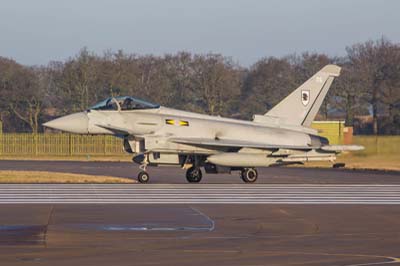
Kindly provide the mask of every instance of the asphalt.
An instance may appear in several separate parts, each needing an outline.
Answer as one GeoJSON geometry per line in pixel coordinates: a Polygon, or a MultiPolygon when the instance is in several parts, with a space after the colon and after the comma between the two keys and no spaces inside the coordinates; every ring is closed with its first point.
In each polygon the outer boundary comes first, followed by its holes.
{"type": "MultiPolygon", "coordinates": [[[[351,170],[347,169],[319,168],[321,169],[308,168],[284,167],[258,168],[259,178],[256,183],[277,184],[380,184],[400,184],[400,171],[351,170]]],[[[138,165],[130,162],[98,162],[66,161],[41,161],[9,160],[0,160],[0,170],[27,170],[77,173],[93,175],[99,175],[123,177],[136,179],[139,170],[138,165]]],[[[150,183],[169,184],[173,184],[186,183],[185,175],[185,171],[176,167],[147,167],[150,174],[150,183]]],[[[203,173],[202,183],[244,184],[236,171],[231,174],[207,174],[203,173]]]]}
{"type": "MultiPolygon", "coordinates": [[[[153,184],[101,185],[88,184],[40,185],[0,184],[0,265],[117,265],[312,265],[400,265],[400,176],[398,172],[354,171],[331,169],[275,168],[260,169],[259,184],[243,184],[236,175],[205,176],[203,184],[185,184],[184,172],[173,168],[150,168],[153,184]]],[[[41,170],[122,176],[131,177],[137,174],[137,166],[127,163],[111,163],[0,161],[0,169],[41,170]]]]}
{"type": "Polygon", "coordinates": [[[240,205],[215,204],[211,205],[181,205],[94,204],[41,204],[13,205],[1,205],[0,228],[0,265],[172,265],[386,265],[400,265],[400,234],[399,230],[400,212],[398,205],[283,205],[276,204],[240,205]]]}

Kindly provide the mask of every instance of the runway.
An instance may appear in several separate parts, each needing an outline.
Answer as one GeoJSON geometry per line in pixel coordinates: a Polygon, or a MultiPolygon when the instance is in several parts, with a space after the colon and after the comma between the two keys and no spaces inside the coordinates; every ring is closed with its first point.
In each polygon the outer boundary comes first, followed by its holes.
{"type": "MultiPolygon", "coordinates": [[[[258,184],[244,184],[236,175],[205,175],[201,184],[187,184],[182,171],[175,168],[150,168],[151,184],[62,184],[0,184],[0,264],[10,266],[40,265],[49,266],[83,265],[87,266],[174,265],[211,265],[232,266],[289,265],[354,266],[387,265],[400,266],[400,172],[357,171],[337,169],[275,168],[260,169],[258,184]]],[[[0,169],[19,170],[37,170],[135,177],[137,168],[132,163],[0,161],[0,169]]]]}
{"type": "MultiPolygon", "coordinates": [[[[322,169],[308,168],[280,167],[258,168],[259,175],[257,184],[358,184],[396,184],[400,185],[400,171],[394,171],[355,170],[326,168],[322,169]]],[[[61,161],[36,161],[14,160],[0,160],[0,170],[48,171],[53,172],[76,173],[80,174],[113,176],[136,179],[139,170],[137,165],[130,162],[103,162],[61,161]]],[[[187,184],[185,177],[185,171],[177,167],[149,167],[150,179],[150,184],[187,184]]],[[[202,184],[238,184],[243,185],[243,181],[239,177],[238,173],[228,174],[209,174],[203,173],[202,184]]]]}
{"type": "Polygon", "coordinates": [[[337,265],[341,266],[382,265],[400,265],[400,209],[398,205],[346,205],[331,204],[325,205],[259,204],[104,204],[0,204],[0,264],[10,266],[39,265],[54,266],[83,265],[87,266],[174,265],[224,265],[228,266],[283,265],[337,265]]]}
{"type": "Polygon", "coordinates": [[[400,185],[292,185],[262,184],[244,184],[240,185],[232,184],[173,184],[169,185],[163,184],[104,184],[100,185],[84,184],[73,184],[69,185],[59,184],[40,184],[12,185],[0,184],[0,204],[132,204],[400,204],[400,185]]]}

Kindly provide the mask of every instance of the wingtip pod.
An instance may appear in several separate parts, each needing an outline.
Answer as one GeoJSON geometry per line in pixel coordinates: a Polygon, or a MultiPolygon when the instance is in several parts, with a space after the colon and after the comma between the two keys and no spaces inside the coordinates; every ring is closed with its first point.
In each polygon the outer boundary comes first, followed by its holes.
{"type": "Polygon", "coordinates": [[[352,151],[359,151],[364,150],[364,146],[356,145],[326,145],[328,146],[323,146],[320,148],[324,151],[335,152],[352,151]]]}
{"type": "Polygon", "coordinates": [[[331,65],[327,65],[321,69],[321,73],[322,72],[329,74],[331,76],[337,77],[340,76],[341,69],[342,68],[336,65],[330,64],[331,65]]]}

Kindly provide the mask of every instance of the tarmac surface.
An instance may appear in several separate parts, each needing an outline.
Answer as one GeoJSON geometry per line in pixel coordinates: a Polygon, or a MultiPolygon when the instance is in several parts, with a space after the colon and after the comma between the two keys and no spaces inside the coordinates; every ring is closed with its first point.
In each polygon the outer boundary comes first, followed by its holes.
{"type": "MultiPolygon", "coordinates": [[[[400,184],[400,171],[351,170],[347,169],[319,168],[273,167],[268,168],[257,168],[259,175],[257,183],[278,184],[400,184]]],[[[138,165],[130,162],[93,162],[71,161],[35,161],[13,160],[0,160],[0,170],[8,170],[47,171],[111,176],[131,178],[136,179],[137,175],[140,171],[138,165]]],[[[187,183],[185,177],[185,171],[177,167],[147,167],[150,174],[150,183],[159,183],[170,184],[187,183]]],[[[234,172],[231,174],[207,174],[203,173],[202,183],[210,183],[243,184],[243,181],[239,178],[239,174],[234,172]]]]}
{"type": "MultiPolygon", "coordinates": [[[[0,265],[210,265],[341,265],[345,266],[368,265],[400,265],[400,174],[396,172],[356,171],[336,169],[270,168],[260,170],[259,184],[245,184],[235,175],[205,175],[203,184],[185,184],[184,172],[173,168],[150,168],[153,184],[99,185],[88,185],[69,184],[62,185],[0,184],[0,265]]],[[[0,161],[0,169],[37,170],[112,175],[126,177],[136,176],[137,169],[134,165],[126,163],[112,163],[0,161]]]]}

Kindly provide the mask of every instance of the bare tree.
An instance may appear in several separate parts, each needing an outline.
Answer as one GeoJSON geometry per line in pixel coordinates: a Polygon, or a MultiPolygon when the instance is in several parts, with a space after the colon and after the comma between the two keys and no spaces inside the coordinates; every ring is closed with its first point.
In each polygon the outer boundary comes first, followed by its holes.
{"type": "Polygon", "coordinates": [[[362,85],[358,81],[358,77],[351,64],[347,62],[347,58],[342,58],[340,62],[342,69],[340,78],[336,79],[332,86],[331,93],[332,91],[331,107],[338,111],[341,111],[345,113],[345,121],[348,126],[353,126],[355,116],[368,114],[367,104],[365,101],[366,97],[362,85]]]}
{"type": "Polygon", "coordinates": [[[13,60],[0,57],[0,117],[9,131],[38,131],[41,120],[47,116],[55,116],[85,109],[96,102],[110,96],[131,95],[181,109],[219,115],[248,118],[255,113],[264,113],[326,64],[335,63],[343,66],[341,77],[335,81],[319,112],[327,119],[334,110],[345,113],[347,123],[351,124],[356,115],[372,112],[374,133],[396,134],[400,132],[400,46],[383,38],[377,41],[370,41],[348,47],[346,56],[342,58],[331,58],[324,54],[306,53],[278,58],[273,57],[263,58],[248,68],[241,67],[230,59],[219,54],[194,54],[183,52],[161,56],[126,54],[121,50],[116,52],[108,51],[99,56],[84,48],[75,56],[61,62],[50,62],[46,67],[32,67],[22,66],[13,60]]]}
{"type": "Polygon", "coordinates": [[[40,81],[42,70],[38,68],[28,68],[20,66],[16,66],[9,81],[10,86],[6,96],[9,109],[19,119],[28,124],[33,133],[37,133],[39,128],[39,120],[43,110],[44,106],[45,91],[43,86],[44,84],[40,81]]]}
{"type": "Polygon", "coordinates": [[[200,105],[204,107],[205,112],[212,115],[228,115],[231,101],[240,95],[241,80],[239,75],[240,71],[230,60],[219,55],[209,54],[205,55],[195,56],[194,61],[194,70],[195,74],[194,86],[195,94],[200,105]]]}
{"type": "Polygon", "coordinates": [[[354,71],[359,78],[358,81],[363,87],[366,93],[368,103],[370,104],[373,118],[373,133],[378,135],[378,120],[379,108],[382,103],[385,92],[389,92],[394,89],[390,84],[398,76],[397,67],[400,62],[398,54],[398,47],[384,38],[382,38],[376,42],[370,41],[359,44],[357,44],[347,48],[348,57],[353,67],[354,71]],[[397,61],[392,59],[397,58],[397,61]]]}
{"type": "Polygon", "coordinates": [[[264,113],[271,108],[286,96],[289,92],[295,88],[297,84],[294,69],[288,57],[280,59],[279,58],[269,57],[261,60],[251,67],[246,78],[245,84],[242,91],[242,96],[245,100],[245,104],[242,105],[241,110],[248,116],[255,113],[264,113]]]}

